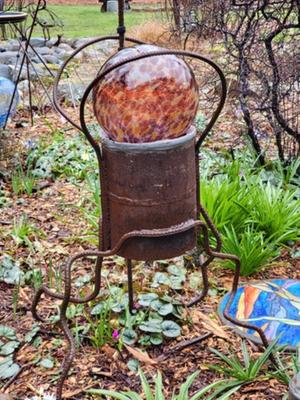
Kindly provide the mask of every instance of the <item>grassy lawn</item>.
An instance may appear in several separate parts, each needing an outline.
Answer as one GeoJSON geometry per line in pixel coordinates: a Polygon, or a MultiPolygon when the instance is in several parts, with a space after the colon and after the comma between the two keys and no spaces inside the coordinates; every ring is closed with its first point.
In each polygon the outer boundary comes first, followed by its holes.
{"type": "MultiPolygon", "coordinates": [[[[96,6],[90,5],[86,6],[52,5],[48,7],[52,11],[63,21],[64,25],[63,31],[65,37],[73,38],[88,37],[94,37],[104,35],[115,34],[118,21],[117,13],[100,13],[100,5],[96,6]]],[[[140,24],[149,19],[158,18],[159,13],[129,11],[125,15],[125,23],[128,28],[132,26],[140,24]]],[[[58,27],[56,28],[51,28],[51,36],[54,37],[56,33],[62,33],[62,29],[58,27]]],[[[34,36],[41,36],[42,31],[39,27],[35,27],[34,36]]],[[[40,17],[48,20],[51,18],[45,13],[40,12],[40,17]]]]}

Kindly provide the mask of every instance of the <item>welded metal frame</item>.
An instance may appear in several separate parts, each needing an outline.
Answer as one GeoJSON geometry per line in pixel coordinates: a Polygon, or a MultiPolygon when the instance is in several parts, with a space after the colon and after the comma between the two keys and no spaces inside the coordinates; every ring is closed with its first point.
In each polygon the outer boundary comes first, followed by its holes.
{"type": "MultiPolygon", "coordinates": [[[[61,300],[59,323],[68,341],[69,347],[62,365],[62,372],[57,385],[57,400],[62,398],[63,385],[73,361],[75,354],[75,342],[67,322],[66,312],[69,304],[81,304],[90,302],[98,296],[101,285],[101,271],[103,258],[117,254],[127,240],[148,237],[152,238],[156,237],[163,238],[193,229],[196,237],[197,249],[195,263],[197,268],[201,269],[203,280],[203,288],[200,294],[189,302],[186,306],[194,306],[207,295],[209,287],[208,276],[208,266],[216,258],[232,261],[236,266],[234,274],[231,292],[228,302],[223,313],[225,319],[238,326],[256,331],[265,347],[269,345],[263,330],[255,326],[237,320],[229,315],[229,310],[237,291],[240,274],[240,260],[234,255],[221,253],[222,244],[220,234],[200,202],[199,151],[202,144],[221,112],[225,103],[226,95],[226,79],[221,69],[212,61],[196,53],[178,50],[163,50],[144,54],[124,60],[100,73],[88,86],[83,96],[80,106],[80,124],[72,120],[60,105],[57,90],[57,86],[65,68],[69,62],[76,54],[89,45],[105,40],[119,40],[120,49],[124,47],[124,42],[142,43],[138,40],[124,37],[125,29],[121,22],[119,29],[119,36],[109,36],[96,39],[84,45],[75,51],[71,57],[64,63],[57,77],[54,89],[54,102],[57,110],[74,126],[83,132],[95,151],[98,160],[102,207],[108,195],[105,185],[103,184],[105,172],[101,167],[103,161],[101,148],[89,131],[85,117],[86,102],[93,88],[110,72],[125,64],[150,57],[169,55],[173,55],[192,58],[210,65],[217,73],[221,81],[222,91],[219,103],[204,131],[198,137],[195,143],[195,153],[194,153],[196,168],[195,184],[197,196],[197,218],[179,226],[170,226],[164,229],[144,229],[128,232],[122,236],[112,249],[105,243],[104,228],[109,222],[110,215],[103,210],[103,218],[99,222],[99,238],[98,249],[94,250],[81,252],[70,257],[64,270],[64,293],[55,293],[44,285],[37,291],[32,307],[33,316],[39,321],[44,321],[37,311],[37,307],[43,294],[53,299],[61,300]],[[73,265],[76,261],[87,257],[96,257],[94,284],[93,291],[84,298],[75,297],[71,295],[71,271],[73,265]],[[216,239],[216,247],[212,249],[209,239],[210,232],[216,239]],[[207,256],[206,260],[202,262],[200,256],[203,249],[207,256]]],[[[133,303],[132,266],[131,259],[126,259],[127,266],[129,301],[129,310],[133,311],[133,303]]],[[[273,363],[277,361],[271,355],[273,363]]]]}

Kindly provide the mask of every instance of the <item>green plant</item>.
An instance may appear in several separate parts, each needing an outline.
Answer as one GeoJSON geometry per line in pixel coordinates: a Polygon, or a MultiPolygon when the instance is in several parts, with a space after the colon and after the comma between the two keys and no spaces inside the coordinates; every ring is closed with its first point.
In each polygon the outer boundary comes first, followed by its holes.
{"type": "MultiPolygon", "coordinates": [[[[90,389],[86,392],[93,395],[105,396],[106,399],[111,397],[120,400],[164,400],[162,377],[161,373],[159,371],[154,380],[154,389],[152,390],[150,385],[147,379],[141,369],[139,369],[139,374],[141,382],[142,388],[142,393],[140,394],[136,392],[131,391],[127,392],[120,392],[102,389],[90,389]]],[[[193,396],[189,396],[189,390],[200,372],[196,371],[188,377],[186,381],[181,386],[178,393],[176,393],[173,391],[171,399],[174,400],[196,400],[199,398],[197,394],[193,396]]]]}
{"type": "Polygon", "coordinates": [[[181,303],[174,299],[166,295],[161,297],[155,293],[139,294],[135,312],[132,316],[128,309],[128,296],[123,289],[116,286],[110,286],[108,283],[108,290],[103,292],[102,296],[104,299],[93,306],[91,311],[91,315],[97,317],[94,322],[87,316],[91,327],[90,331],[92,335],[91,338],[92,342],[97,342],[102,344],[111,341],[113,329],[119,332],[120,338],[125,344],[132,345],[137,342],[143,345],[159,345],[163,342],[164,338],[174,338],[181,335],[181,329],[179,325],[175,320],[181,320],[181,303]]]}
{"type": "Polygon", "coordinates": [[[224,380],[217,381],[203,389],[200,397],[214,389],[217,389],[205,399],[207,400],[218,399],[225,399],[230,398],[230,395],[238,391],[241,386],[259,379],[259,375],[274,349],[278,341],[273,341],[261,355],[255,359],[251,358],[248,351],[245,341],[242,341],[242,354],[243,358],[242,361],[235,355],[229,357],[217,350],[210,348],[210,351],[223,361],[224,365],[208,365],[209,368],[222,374],[229,378],[224,380]]]}
{"type": "MultiPolygon", "coordinates": [[[[232,225],[229,229],[225,227],[225,233],[223,236],[223,246],[222,248],[225,253],[234,254],[239,258],[241,265],[241,276],[248,276],[258,271],[270,261],[278,255],[274,242],[269,243],[264,238],[263,233],[254,229],[253,226],[246,226],[245,230],[238,235],[232,225]]],[[[234,270],[236,266],[232,261],[225,261],[224,265],[234,270]]]]}
{"type": "Polygon", "coordinates": [[[105,343],[111,343],[113,340],[113,333],[114,329],[111,324],[110,319],[111,321],[111,311],[107,304],[108,303],[104,303],[99,315],[94,323],[89,317],[90,330],[93,333],[90,335],[90,339],[94,347],[98,348],[102,347],[105,343]]]}
{"type": "Polygon", "coordinates": [[[1,257],[0,262],[0,281],[2,281],[8,284],[18,285],[19,283],[23,282],[24,278],[24,273],[20,270],[20,266],[18,262],[13,260],[14,259],[10,256],[5,254],[1,257]]]}
{"type": "Polygon", "coordinates": [[[21,165],[17,168],[17,170],[16,174],[12,176],[12,184],[13,192],[17,195],[25,193],[29,195],[30,196],[32,195],[36,187],[37,180],[36,179],[32,174],[31,170],[29,168],[25,173],[21,165]]]}
{"type": "Polygon", "coordinates": [[[268,181],[267,184],[260,183],[253,192],[253,198],[256,200],[248,221],[253,224],[256,229],[262,231],[267,239],[273,241],[278,244],[283,244],[289,241],[295,241],[300,239],[300,198],[296,198],[294,190],[283,190],[282,186],[274,187],[268,181]]]}
{"type": "Polygon", "coordinates": [[[92,147],[87,142],[82,135],[77,135],[70,137],[66,137],[62,131],[55,131],[50,144],[40,143],[37,147],[32,150],[28,157],[28,161],[32,166],[32,175],[37,178],[43,178],[66,177],[73,181],[81,181],[97,171],[96,158],[92,147]]]}
{"type": "Polygon", "coordinates": [[[12,231],[10,234],[17,246],[22,246],[24,245],[30,248],[31,251],[33,251],[33,245],[32,241],[36,236],[37,234],[41,235],[42,234],[41,230],[40,230],[31,223],[29,221],[27,216],[23,215],[18,219],[14,218],[13,226],[12,231]]]}

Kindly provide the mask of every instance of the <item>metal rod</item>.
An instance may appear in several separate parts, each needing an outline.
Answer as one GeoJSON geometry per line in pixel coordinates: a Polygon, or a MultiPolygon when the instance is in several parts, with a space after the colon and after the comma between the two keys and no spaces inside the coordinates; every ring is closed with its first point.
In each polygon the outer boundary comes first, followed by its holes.
{"type": "Polygon", "coordinates": [[[3,128],[4,130],[6,127],[7,123],[12,107],[15,96],[16,96],[17,86],[20,80],[22,70],[25,62],[25,58],[27,57],[27,52],[29,44],[33,31],[33,30],[40,7],[42,0],[38,0],[38,1],[32,20],[32,22],[26,42],[25,47],[22,58],[19,71],[18,70],[17,80],[16,80],[14,89],[9,106],[8,111],[3,128]]]}
{"type": "Polygon", "coordinates": [[[132,269],[132,261],[129,259],[126,260],[127,264],[127,270],[128,286],[128,290],[129,306],[129,310],[132,315],[133,313],[134,306],[133,295],[133,288],[132,269]]]}
{"type": "Polygon", "coordinates": [[[117,32],[119,36],[119,50],[122,50],[124,47],[125,34],[126,30],[124,23],[124,0],[118,0],[118,19],[119,25],[117,29],[117,32]]]}

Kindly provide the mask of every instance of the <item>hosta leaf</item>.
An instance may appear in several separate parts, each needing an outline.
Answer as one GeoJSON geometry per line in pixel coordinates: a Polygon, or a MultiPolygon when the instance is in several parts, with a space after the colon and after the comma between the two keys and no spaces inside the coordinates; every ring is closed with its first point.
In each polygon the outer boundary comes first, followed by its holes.
{"type": "Polygon", "coordinates": [[[177,337],[181,335],[181,329],[179,325],[173,321],[169,320],[165,320],[167,321],[163,321],[161,325],[163,333],[166,337],[177,337]]]}

